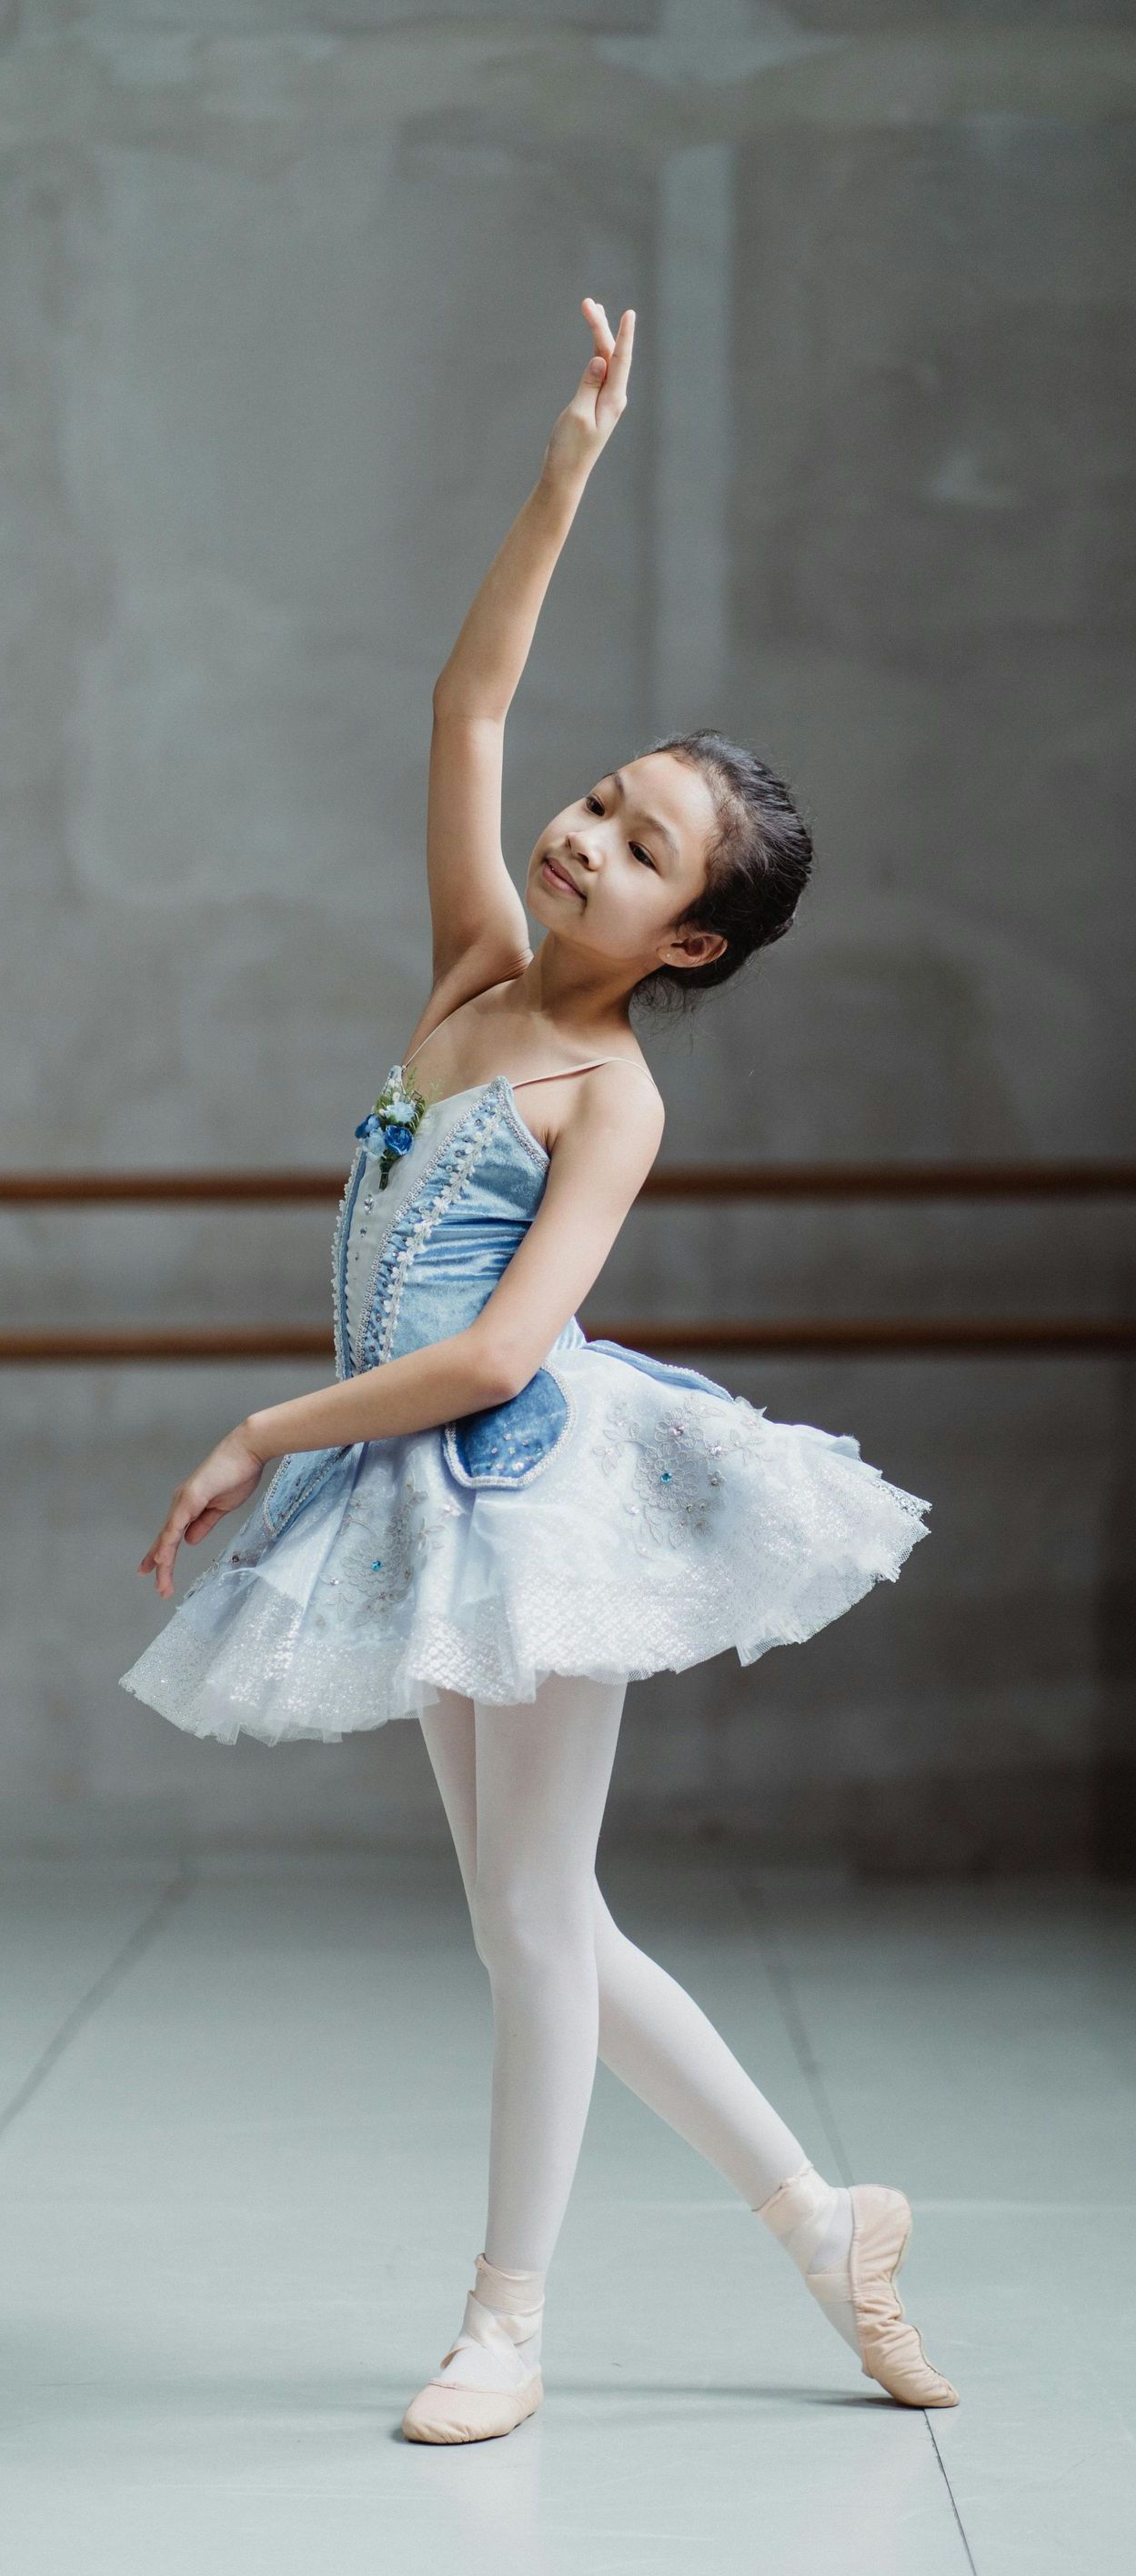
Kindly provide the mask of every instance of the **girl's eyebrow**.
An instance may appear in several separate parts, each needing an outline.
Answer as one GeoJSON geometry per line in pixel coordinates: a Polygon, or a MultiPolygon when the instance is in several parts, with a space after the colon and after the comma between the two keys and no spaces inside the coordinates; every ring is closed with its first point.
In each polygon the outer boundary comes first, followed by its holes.
{"type": "MultiPolygon", "coordinates": [[[[673,856],[678,859],[679,853],[677,841],[667,825],[658,817],[651,815],[640,809],[645,827],[662,839],[669,847],[673,856]]],[[[617,768],[609,774],[620,797],[625,797],[626,789],[623,773],[617,768]]]]}

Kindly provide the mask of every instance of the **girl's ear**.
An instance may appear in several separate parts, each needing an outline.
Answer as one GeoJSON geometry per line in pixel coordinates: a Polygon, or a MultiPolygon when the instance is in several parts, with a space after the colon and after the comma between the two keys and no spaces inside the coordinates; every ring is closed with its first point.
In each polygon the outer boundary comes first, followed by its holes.
{"type": "Polygon", "coordinates": [[[694,928],[679,935],[668,943],[659,963],[693,967],[708,964],[725,952],[727,941],[724,935],[707,929],[694,928]]]}

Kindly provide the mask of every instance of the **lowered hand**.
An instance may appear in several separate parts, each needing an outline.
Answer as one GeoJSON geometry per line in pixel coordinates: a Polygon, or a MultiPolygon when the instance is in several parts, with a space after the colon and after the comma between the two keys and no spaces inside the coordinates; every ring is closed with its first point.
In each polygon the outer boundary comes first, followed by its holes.
{"type": "Polygon", "coordinates": [[[172,1569],[182,1537],[191,1546],[206,1537],[226,1512],[234,1510],[250,1498],[259,1481],[264,1462],[252,1448],[242,1426],[224,1436],[190,1476],[176,1488],[165,1523],[137,1569],[140,1573],[154,1572],[158,1593],[167,1598],[173,1594],[172,1569]]]}

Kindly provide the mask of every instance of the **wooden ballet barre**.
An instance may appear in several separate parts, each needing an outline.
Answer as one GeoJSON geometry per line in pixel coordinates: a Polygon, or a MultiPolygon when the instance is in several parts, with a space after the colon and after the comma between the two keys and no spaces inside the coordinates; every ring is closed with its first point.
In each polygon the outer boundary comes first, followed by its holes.
{"type": "MultiPolygon", "coordinates": [[[[610,1339],[661,1356],[693,1352],[791,1357],[1003,1354],[1104,1356],[1136,1350],[1136,1319],[1031,1317],[877,1318],[742,1321],[706,1320],[583,1324],[587,1339],[610,1339]]],[[[216,1326],[15,1332],[0,1335],[0,1363],[23,1364],[314,1360],[330,1369],[334,1363],[333,1337],[323,1326],[216,1326]]]]}
{"type": "MultiPolygon", "coordinates": [[[[670,1164],[649,1173],[639,1196],[668,1199],[749,1198],[822,1200],[1065,1199],[1136,1196],[1136,1163],[1112,1161],[1040,1162],[1017,1163],[670,1164]]],[[[186,1204],[297,1204],[337,1202],[344,1190],[344,1171],[262,1167],[255,1169],[0,1172],[0,1206],[186,1204]]]]}
{"type": "MultiPolygon", "coordinates": [[[[1136,1348],[1136,1322],[1119,1318],[1020,1317],[983,1317],[640,1321],[583,1327],[590,1338],[611,1338],[660,1356],[698,1351],[789,1356],[1012,1353],[1106,1355],[1136,1348]]],[[[1136,1194],[1136,1163],[1082,1161],[1014,1164],[671,1165],[649,1175],[641,1195],[664,1198],[879,1199],[897,1200],[1121,1197],[1136,1194]]],[[[211,1169],[200,1171],[0,1172],[0,1206],[272,1204],[337,1201],[344,1188],[342,1171],[211,1169]]],[[[331,1359],[334,1345],[328,1329],[314,1325],[219,1326],[29,1331],[0,1334],[0,1362],[23,1363],[331,1359]]]]}

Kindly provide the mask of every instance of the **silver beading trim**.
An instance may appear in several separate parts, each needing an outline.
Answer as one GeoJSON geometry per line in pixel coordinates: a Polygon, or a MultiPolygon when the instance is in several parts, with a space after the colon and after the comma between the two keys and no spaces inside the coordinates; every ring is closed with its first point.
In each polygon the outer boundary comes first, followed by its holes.
{"type": "Polygon", "coordinates": [[[348,1173],[339,1207],[332,1240],[332,1295],[336,1372],[337,1380],[354,1374],[347,1318],[346,1295],[346,1254],[355,1202],[368,1158],[361,1144],[348,1173]]]}
{"type": "Polygon", "coordinates": [[[512,1088],[507,1077],[498,1077],[504,1087],[504,1099],[511,1126],[540,1169],[547,1172],[551,1165],[551,1158],[533,1134],[517,1108],[512,1088]]]}
{"type": "Polygon", "coordinates": [[[390,1356],[405,1284],[415,1257],[428,1233],[452,1202],[500,1120],[505,1104],[500,1076],[451,1127],[396,1215],[387,1233],[375,1271],[358,1338],[360,1371],[382,1363],[390,1356]],[[449,1158],[452,1166],[438,1187],[436,1177],[449,1158]]]}

